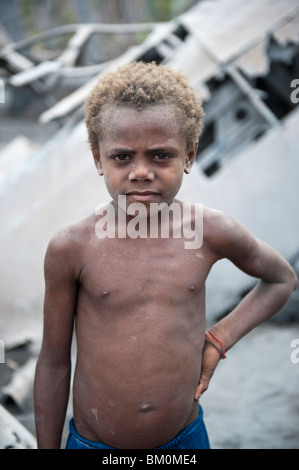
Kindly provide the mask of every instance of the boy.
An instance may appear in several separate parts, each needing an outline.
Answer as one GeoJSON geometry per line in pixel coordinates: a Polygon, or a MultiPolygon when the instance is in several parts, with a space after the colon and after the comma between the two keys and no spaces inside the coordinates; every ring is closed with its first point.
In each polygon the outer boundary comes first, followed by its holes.
{"type": "MultiPolygon", "coordinates": [[[[77,358],[73,387],[73,411],[67,448],[130,449],[149,448],[186,449],[210,448],[198,399],[205,391],[219,361],[238,340],[255,327],[275,314],[285,304],[298,282],[292,267],[268,245],[256,239],[241,225],[227,214],[207,208],[203,208],[203,237],[200,246],[185,250],[184,237],[173,237],[174,218],[169,218],[170,237],[153,237],[147,225],[145,237],[122,235],[133,219],[130,205],[145,208],[140,224],[153,217],[151,209],[159,204],[184,206],[175,197],[180,188],[184,172],[188,173],[196,157],[197,143],[202,128],[203,110],[183,76],[160,65],[137,63],[123,67],[101,79],[86,102],[86,121],[92,153],[99,174],[103,176],[112,201],[106,208],[106,214],[113,209],[116,216],[113,236],[104,236],[95,229],[103,222],[104,213],[95,214],[62,230],[50,241],[45,259],[44,335],[35,378],[35,410],[38,448],[59,448],[70,388],[70,349],[74,323],[77,343],[77,358]],[[259,279],[256,286],[231,313],[215,325],[210,332],[205,332],[205,282],[212,265],[225,256],[246,273],[259,279]]],[[[158,217],[158,229],[162,222],[162,210],[158,217]]],[[[193,211],[191,227],[197,227],[193,211]]]]}

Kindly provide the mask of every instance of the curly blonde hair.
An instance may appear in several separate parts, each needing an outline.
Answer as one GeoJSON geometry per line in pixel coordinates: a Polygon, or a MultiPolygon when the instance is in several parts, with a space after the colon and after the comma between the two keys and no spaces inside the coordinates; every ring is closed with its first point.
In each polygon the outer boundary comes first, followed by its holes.
{"type": "Polygon", "coordinates": [[[176,72],[165,66],[152,63],[135,62],[128,65],[120,67],[117,71],[104,75],[98,82],[86,100],[85,105],[85,122],[88,133],[88,138],[91,149],[98,149],[98,138],[101,138],[103,132],[105,111],[112,106],[123,107],[129,107],[139,110],[143,110],[148,107],[158,105],[171,105],[177,108],[176,117],[182,133],[186,139],[187,147],[194,145],[198,140],[202,131],[204,112],[200,102],[182,73],[176,72]]]}

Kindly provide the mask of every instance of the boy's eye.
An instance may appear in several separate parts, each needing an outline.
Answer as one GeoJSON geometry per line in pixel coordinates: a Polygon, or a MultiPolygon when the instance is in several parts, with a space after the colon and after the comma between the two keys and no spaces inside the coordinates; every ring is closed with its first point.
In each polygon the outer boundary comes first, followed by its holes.
{"type": "Polygon", "coordinates": [[[115,156],[115,160],[120,161],[125,161],[129,159],[129,155],[124,154],[120,154],[115,156]]]}
{"type": "Polygon", "coordinates": [[[159,153],[157,154],[152,158],[155,160],[167,160],[169,157],[169,155],[163,153],[159,153]]]}

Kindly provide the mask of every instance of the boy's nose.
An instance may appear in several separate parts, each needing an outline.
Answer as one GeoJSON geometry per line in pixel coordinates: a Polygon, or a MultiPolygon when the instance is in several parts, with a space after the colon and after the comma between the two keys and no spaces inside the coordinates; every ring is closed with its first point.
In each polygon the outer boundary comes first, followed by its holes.
{"type": "Polygon", "coordinates": [[[153,181],[154,177],[154,173],[150,166],[151,165],[141,162],[135,164],[133,169],[130,173],[129,176],[129,180],[132,181],[136,180],[137,181],[142,181],[146,180],[149,181],[153,181]]]}

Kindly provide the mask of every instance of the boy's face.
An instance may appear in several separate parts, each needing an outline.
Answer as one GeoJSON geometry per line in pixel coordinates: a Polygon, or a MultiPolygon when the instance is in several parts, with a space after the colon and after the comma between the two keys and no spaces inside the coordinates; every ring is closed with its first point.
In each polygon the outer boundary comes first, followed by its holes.
{"type": "Polygon", "coordinates": [[[119,195],[126,195],[126,205],[136,202],[143,203],[147,208],[148,215],[150,203],[172,202],[179,190],[182,182],[184,171],[188,173],[194,161],[196,154],[196,147],[187,150],[186,140],[180,131],[175,114],[175,109],[171,106],[158,106],[139,111],[133,108],[119,107],[113,107],[106,116],[103,134],[99,142],[99,151],[93,151],[95,162],[100,174],[104,175],[107,190],[116,203],[119,195]]]}

